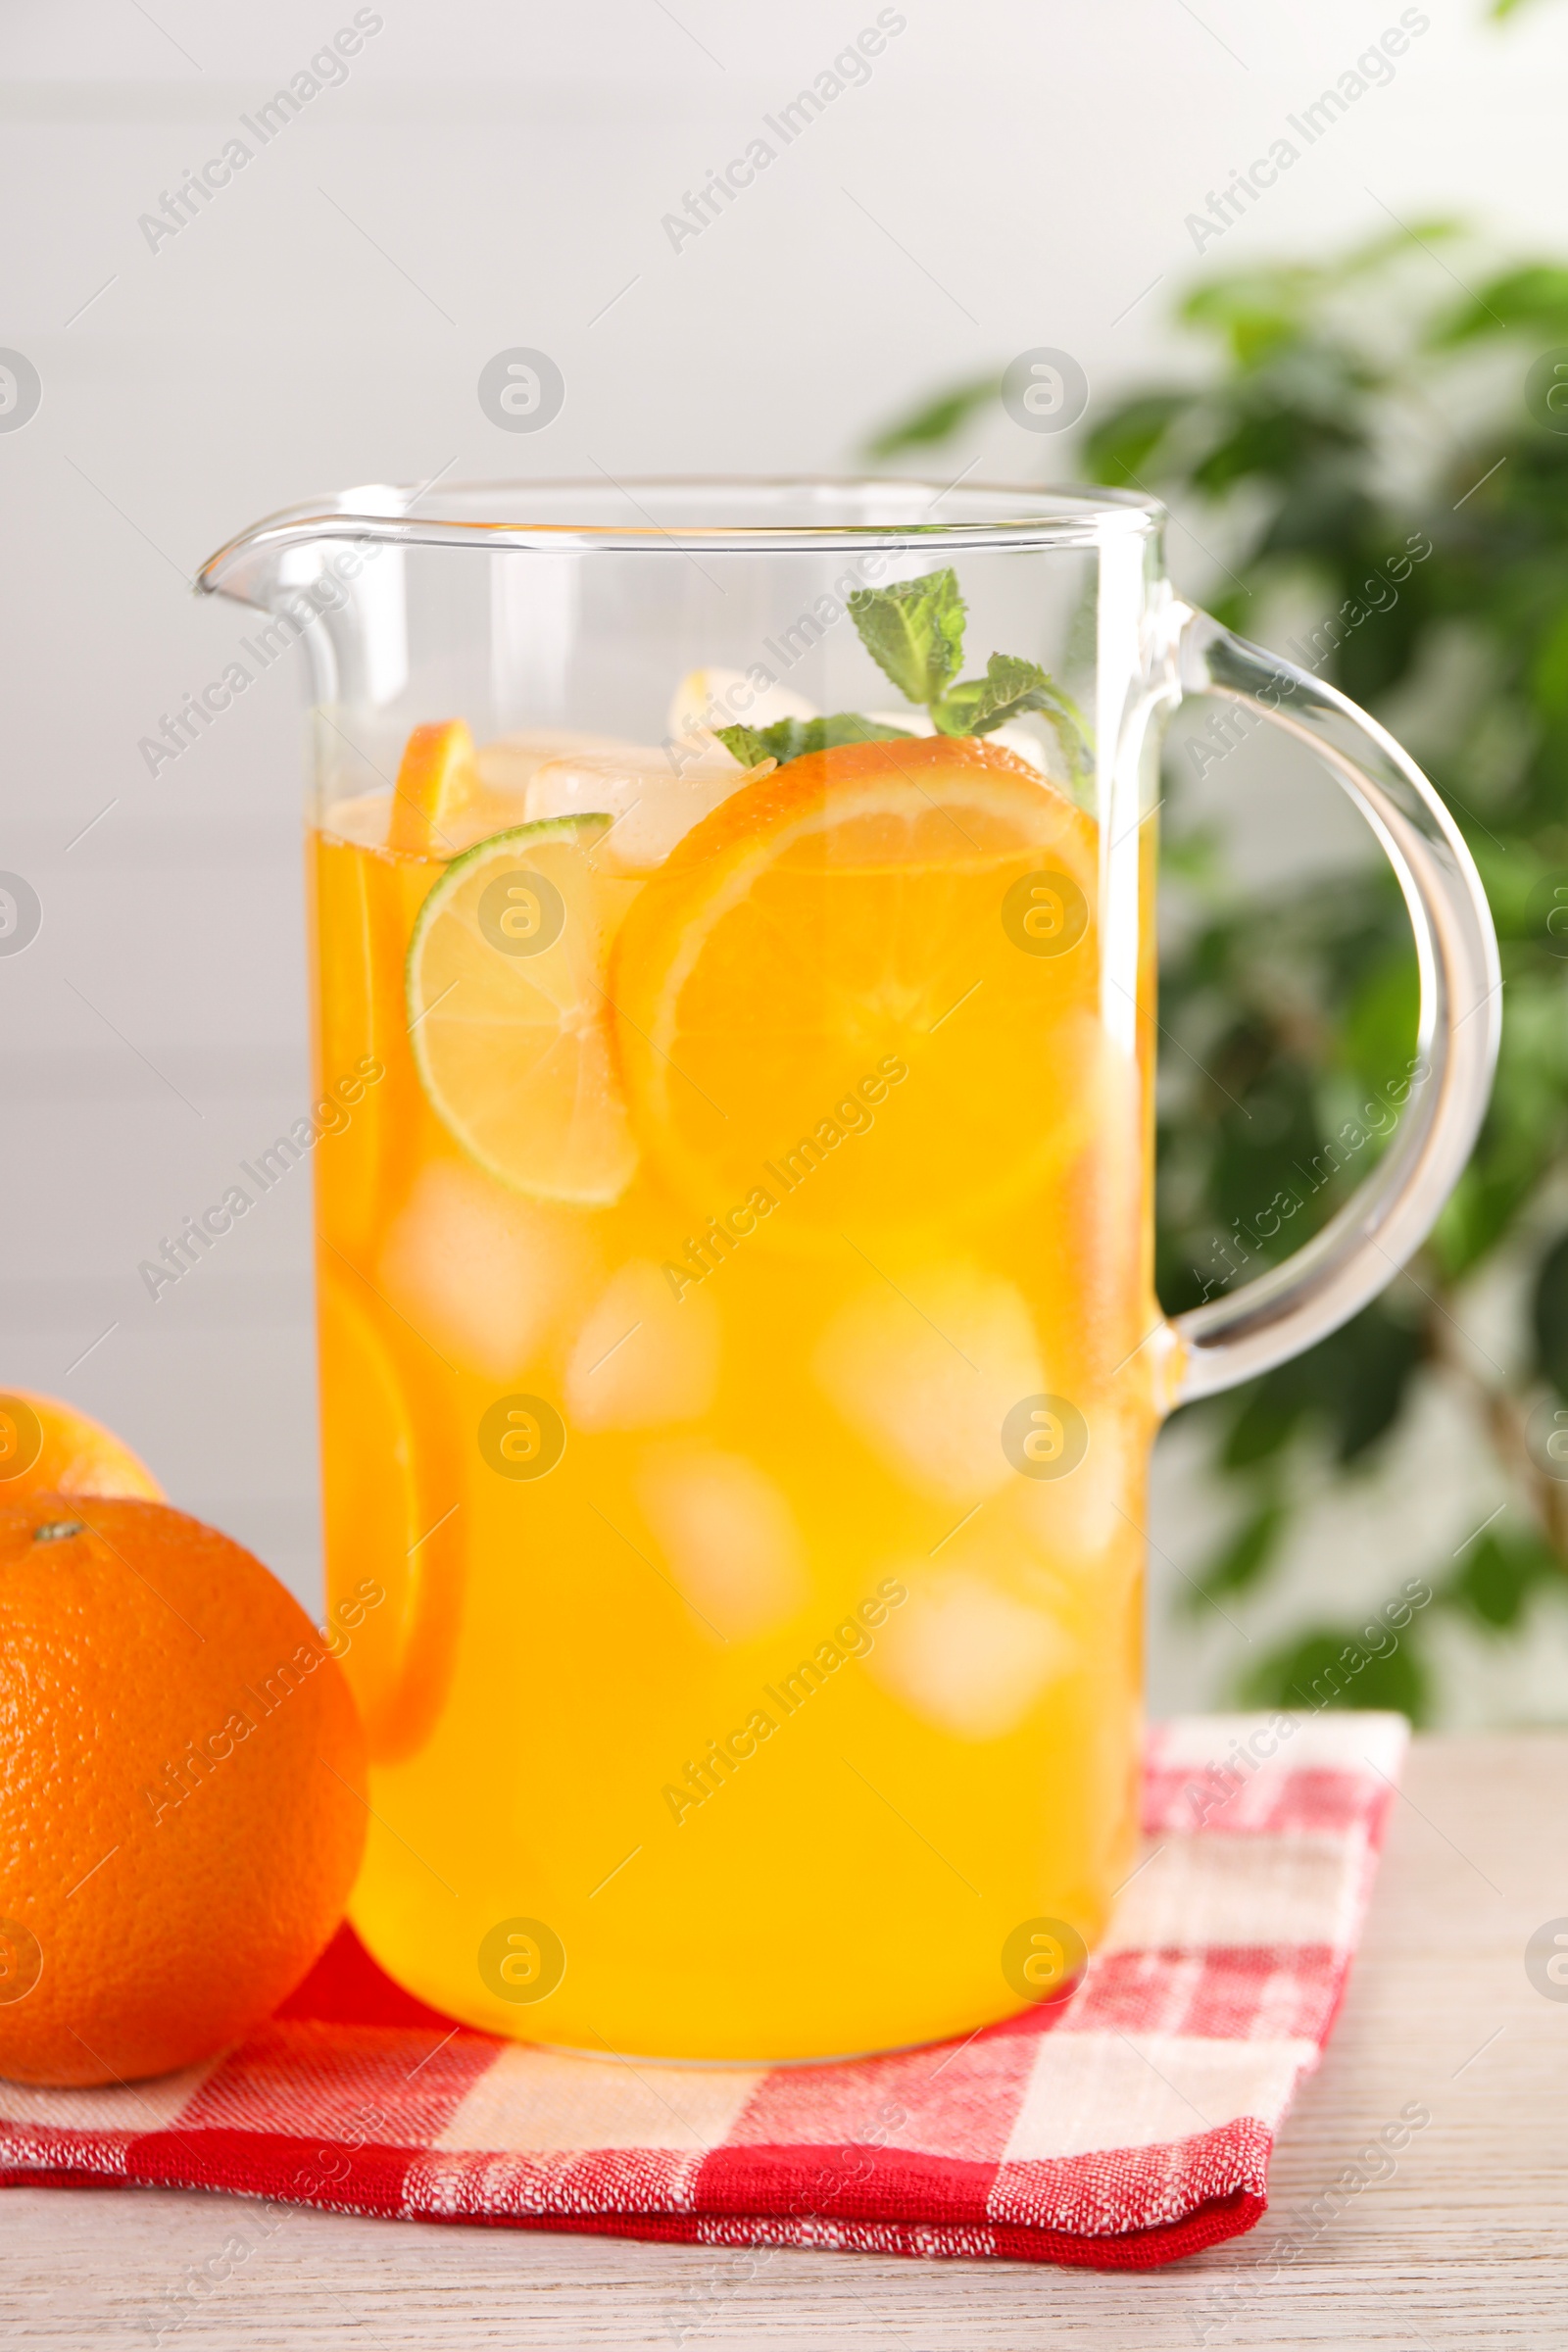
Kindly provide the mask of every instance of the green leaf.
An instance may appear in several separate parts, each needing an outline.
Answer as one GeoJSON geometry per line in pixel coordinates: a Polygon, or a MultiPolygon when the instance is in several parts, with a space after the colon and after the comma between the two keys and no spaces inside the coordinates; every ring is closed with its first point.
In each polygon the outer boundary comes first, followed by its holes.
{"type": "Polygon", "coordinates": [[[1446,1602],[1464,1609],[1489,1627],[1502,1631],[1516,1624],[1533,1592],[1544,1585],[1560,1589],[1564,1581],[1563,1563],[1534,1532],[1511,1536],[1488,1531],[1464,1552],[1462,1565],[1439,1596],[1446,1602]]]}
{"type": "Polygon", "coordinates": [[[1378,232],[1360,246],[1352,249],[1337,265],[1333,274],[1348,282],[1377,272],[1391,261],[1407,253],[1411,245],[1428,246],[1434,243],[1450,241],[1464,234],[1462,222],[1449,216],[1437,216],[1402,224],[1391,230],[1378,232]]]}
{"type": "Polygon", "coordinates": [[[995,654],[989,658],[985,678],[962,681],[932,707],[932,717],[939,731],[953,737],[986,735],[1013,718],[1038,711],[1049,718],[1074,777],[1083,772],[1090,749],[1086,722],[1074,703],[1039,665],[1020,658],[995,654]]]}
{"type": "Polygon", "coordinates": [[[1409,1384],[1426,1356],[1426,1343],[1421,1330],[1395,1320],[1385,1307],[1376,1304],[1333,1337],[1340,1341],[1338,1394],[1333,1407],[1337,1459],[1343,1466],[1354,1462],[1394,1426],[1403,1408],[1409,1384]]]}
{"type": "Polygon", "coordinates": [[[1266,1379],[1246,1391],[1246,1402],[1236,1417],[1220,1454],[1221,1468],[1230,1471],[1249,1469],[1278,1453],[1295,1435],[1306,1408],[1306,1398],[1283,1393],[1266,1379]]]}
{"type": "Polygon", "coordinates": [[[1531,669],[1530,681],[1532,698],[1539,710],[1549,718],[1560,719],[1568,715],[1568,609],[1564,609],[1547,630],[1537,651],[1531,669]]]}
{"type": "Polygon", "coordinates": [[[1414,953],[1402,944],[1397,952],[1368,968],[1348,1000],[1344,1019],[1343,1039],[1345,1054],[1380,1118],[1390,1083],[1403,1081],[1416,1048],[1419,1008],[1419,973],[1414,953]]]}
{"type": "Polygon", "coordinates": [[[1539,1368],[1563,1397],[1568,1397],[1568,1234],[1563,1234],[1547,1252],[1538,1272],[1532,1313],[1539,1368]]]}
{"type": "Polygon", "coordinates": [[[1257,368],[1299,339],[1310,300],[1324,288],[1324,272],[1316,265],[1285,265],[1248,270],[1202,283],[1186,299],[1181,312],[1184,322],[1224,339],[1234,365],[1247,371],[1257,368]]]}
{"type": "Polygon", "coordinates": [[[1431,339],[1439,347],[1449,346],[1504,331],[1532,330],[1560,339],[1568,338],[1568,267],[1542,263],[1516,268],[1491,280],[1439,325],[1431,339]]]}
{"type": "Polygon", "coordinates": [[[860,742],[910,740],[906,731],[874,722],[857,713],[845,712],[804,720],[791,716],[760,731],[739,724],[715,729],[714,734],[744,766],[751,767],[771,757],[781,765],[808,754],[860,742]]]}
{"type": "Polygon", "coordinates": [[[1000,379],[993,375],[962,384],[937,396],[882,429],[868,444],[868,455],[878,461],[894,457],[908,449],[939,444],[953,436],[975,410],[999,398],[1000,379]]]}
{"type": "Polygon", "coordinates": [[[1285,1505],[1277,1498],[1270,1498],[1249,1516],[1197,1579],[1188,1603],[1195,1611],[1217,1594],[1247,1591],[1260,1579],[1277,1551],[1278,1540],[1290,1517],[1285,1505]]]}
{"type": "Polygon", "coordinates": [[[916,705],[938,702],[961,662],[966,609],[954,570],[948,567],[887,587],[852,591],[847,607],[866,651],[901,693],[916,705]]]}
{"type": "Polygon", "coordinates": [[[752,769],[771,755],[761,733],[742,724],[732,724],[715,730],[717,738],[744,768],[752,769]]]}
{"type": "Polygon", "coordinates": [[[1070,701],[1039,665],[1022,658],[994,654],[989,659],[984,678],[967,680],[951,689],[946,697],[933,707],[932,715],[941,732],[953,735],[978,735],[990,732],[1013,717],[1032,711],[1077,712],[1070,701]]]}
{"type": "Polygon", "coordinates": [[[1362,1641],[1359,1628],[1324,1628],[1306,1633],[1273,1650],[1244,1677],[1239,1694],[1244,1705],[1311,1712],[1323,1709],[1394,1709],[1420,1724],[1428,1709],[1428,1677],[1411,1645],[1410,1631],[1387,1637],[1394,1645],[1379,1653],[1362,1641]]]}
{"type": "MultiPolygon", "coordinates": [[[[1239,1404],[1220,1451],[1220,1468],[1232,1472],[1249,1470],[1280,1453],[1308,1419],[1332,1439],[1336,1460],[1344,1466],[1356,1460],[1393,1428],[1403,1408],[1410,1382],[1425,1357],[1426,1344],[1421,1328],[1396,1318],[1386,1302],[1376,1300],[1348,1323],[1305,1352],[1237,1392],[1239,1404]]],[[[1307,1238],[1291,1226],[1284,1229],[1293,1242],[1307,1238]]]]}
{"type": "Polygon", "coordinates": [[[1091,432],[1084,447],[1088,478],[1109,486],[1123,488],[1136,483],[1152,465],[1174,425],[1200,406],[1200,395],[1169,392],[1138,396],[1124,403],[1091,432]]]}

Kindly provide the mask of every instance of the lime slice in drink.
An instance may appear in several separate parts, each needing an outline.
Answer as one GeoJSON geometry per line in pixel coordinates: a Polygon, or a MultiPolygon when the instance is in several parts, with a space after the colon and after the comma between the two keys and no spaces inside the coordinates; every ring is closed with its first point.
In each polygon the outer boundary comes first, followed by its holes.
{"type": "Polygon", "coordinates": [[[434,1111],[467,1153],[498,1180],[537,1198],[596,1204],[612,1203],[629,1181],[638,1157],[614,1069],[603,974],[609,943],[638,886],[597,871],[590,853],[611,823],[605,814],[585,813],[543,820],[497,833],[454,860],[430,892],[416,918],[407,957],[406,994],[410,1036],[418,1074],[434,1111]]]}

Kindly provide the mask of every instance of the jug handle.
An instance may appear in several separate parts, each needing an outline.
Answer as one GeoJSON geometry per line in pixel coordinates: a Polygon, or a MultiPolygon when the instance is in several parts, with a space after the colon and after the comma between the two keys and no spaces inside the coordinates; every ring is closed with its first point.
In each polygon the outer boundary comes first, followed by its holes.
{"type": "Polygon", "coordinates": [[[1249,706],[1305,745],[1329,767],[1371,826],[1399,880],[1415,936],[1420,991],[1417,1061],[1395,1141],[1351,1198],[1314,1238],[1267,1274],[1173,1319],[1184,1350],[1173,1402],[1190,1402],[1254,1377],[1302,1351],[1351,1317],[1385,1287],[1426,1237],[1466,1162],[1487,1105],[1498,1045],[1501,984],[1495,936],[1481,880],[1466,845],[1431,782],[1384,728],[1332,686],[1246,642],[1201,612],[1183,607],[1174,614],[1179,690],[1249,706]]]}

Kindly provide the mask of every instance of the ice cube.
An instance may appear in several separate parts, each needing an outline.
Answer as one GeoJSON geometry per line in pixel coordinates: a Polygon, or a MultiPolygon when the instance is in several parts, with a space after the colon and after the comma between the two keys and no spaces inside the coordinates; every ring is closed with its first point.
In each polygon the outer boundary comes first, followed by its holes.
{"type": "Polygon", "coordinates": [[[634,1484],[639,1504],[680,1592],[706,1629],[723,1642],[751,1640],[785,1625],[800,1611],[810,1592],[804,1548],[789,1503],[779,1487],[753,1461],[742,1455],[696,1445],[662,1448],[641,1465],[634,1484]]]}
{"type": "Polygon", "coordinates": [[[1000,1442],[1003,1419],[1014,1403],[1047,1388],[1029,1309],[1018,1288],[973,1264],[958,1262],[907,1272],[854,1298],[831,1319],[814,1350],[815,1377],[845,1419],[894,1473],[920,1494],[945,1501],[973,1503],[998,1491],[1015,1476],[1000,1442]]]}
{"type": "Polygon", "coordinates": [[[718,1369],[719,1328],[714,1301],[696,1289],[677,1300],[661,1267],[649,1260],[630,1260],[617,1269],[586,1318],[571,1348],[564,1379],[567,1415],[573,1426],[585,1431],[652,1429],[701,1418],[711,1403],[718,1369]]]}
{"type": "Polygon", "coordinates": [[[320,830],[324,837],[381,849],[386,844],[394,797],[390,790],[377,790],[370,793],[337,800],[323,807],[319,818],[320,830]]]}
{"type": "Polygon", "coordinates": [[[1133,1438],[1111,1411],[1090,1407],[1086,1413],[1089,1438],[1087,1454],[1070,1474],[1057,1479],[1017,1478],[1007,1500],[1008,1513],[1055,1567],[1070,1571],[1102,1562],[1116,1544],[1140,1534],[1127,1512],[1140,1491],[1133,1438]]]}
{"type": "Polygon", "coordinates": [[[1078,1654],[1072,1639],[1053,1617],[1015,1597],[992,1578],[969,1568],[933,1572],[922,1563],[896,1571],[908,1589],[908,1599],[891,1613],[867,1661],[869,1671],[887,1692],[921,1719],[961,1740],[984,1740],[1004,1737],[1022,1723],[1048,1688],[1072,1667],[1078,1654]]]}
{"type": "Polygon", "coordinates": [[[528,820],[600,809],[615,821],[594,849],[595,865],[611,873],[642,874],[656,870],[686,832],[733,794],[748,773],[723,748],[710,740],[705,750],[633,746],[622,752],[590,752],[551,760],[539,766],[526,789],[525,811],[528,820]]]}
{"type": "Polygon", "coordinates": [[[466,1162],[437,1160],[422,1167],[384,1243],[378,1266],[378,1284],[400,1315],[444,1355],[498,1382],[521,1373],[540,1354],[572,1293],[591,1278],[592,1255],[578,1223],[563,1211],[525,1200],[466,1162]]]}
{"type": "Polygon", "coordinates": [[[757,730],[788,717],[809,718],[818,714],[814,705],[779,684],[756,689],[744,672],[719,666],[704,666],[687,673],[674,693],[666,719],[670,737],[686,739],[699,749],[712,744],[714,728],[743,723],[757,730]]]}
{"type": "Polygon", "coordinates": [[[482,785],[490,792],[522,794],[539,768],[549,761],[591,754],[624,755],[639,748],[609,735],[564,729],[531,729],[513,733],[480,747],[474,762],[482,785]]]}

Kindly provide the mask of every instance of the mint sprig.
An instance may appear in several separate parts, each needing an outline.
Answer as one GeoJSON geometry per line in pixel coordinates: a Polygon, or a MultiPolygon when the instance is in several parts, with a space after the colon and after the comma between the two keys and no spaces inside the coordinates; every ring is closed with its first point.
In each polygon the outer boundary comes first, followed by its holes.
{"type": "Polygon", "coordinates": [[[929,706],[939,701],[961,663],[966,609],[954,570],[944,568],[914,580],[851,592],[847,606],[864,647],[896,687],[908,701],[929,706]]]}
{"type": "Polygon", "coordinates": [[[961,682],[931,710],[938,731],[951,736],[980,736],[991,732],[1014,718],[1034,711],[1046,716],[1055,732],[1074,777],[1085,767],[1089,747],[1087,732],[1076,705],[1038,664],[1017,657],[995,654],[989,660],[985,677],[961,682]]]}
{"type": "MultiPolygon", "coordinates": [[[[1090,769],[1091,742],[1086,722],[1074,702],[1041,666],[1023,658],[993,653],[983,676],[953,682],[961,664],[967,609],[953,568],[945,567],[915,579],[851,592],[847,607],[866,652],[907,701],[925,707],[938,733],[955,738],[983,736],[1027,713],[1039,712],[1053,728],[1073,781],[1081,781],[1090,769]]],[[[789,718],[760,730],[741,725],[714,729],[719,741],[748,768],[770,757],[782,764],[807,754],[858,742],[907,739],[905,731],[848,711],[808,720],[789,718]]]]}
{"type": "Polygon", "coordinates": [[[859,742],[883,740],[909,740],[907,731],[886,726],[856,713],[839,713],[803,720],[792,716],[760,730],[739,724],[717,728],[713,732],[743,766],[750,767],[770,757],[781,764],[809,753],[859,742]]]}

